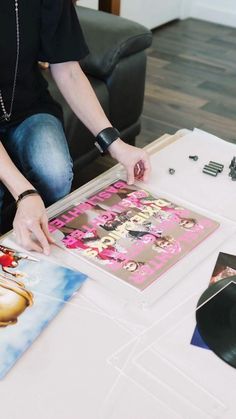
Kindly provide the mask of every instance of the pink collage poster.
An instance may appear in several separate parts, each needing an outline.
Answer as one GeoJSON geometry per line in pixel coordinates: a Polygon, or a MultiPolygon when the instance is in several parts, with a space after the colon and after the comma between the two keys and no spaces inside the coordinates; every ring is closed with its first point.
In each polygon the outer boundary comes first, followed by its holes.
{"type": "Polygon", "coordinates": [[[217,222],[170,201],[160,196],[155,196],[146,190],[133,186],[128,186],[124,180],[118,180],[101,189],[83,201],[74,204],[50,220],[49,227],[54,236],[63,247],[80,256],[142,291],[155,281],[165,272],[211,234],[219,226],[217,222]]]}

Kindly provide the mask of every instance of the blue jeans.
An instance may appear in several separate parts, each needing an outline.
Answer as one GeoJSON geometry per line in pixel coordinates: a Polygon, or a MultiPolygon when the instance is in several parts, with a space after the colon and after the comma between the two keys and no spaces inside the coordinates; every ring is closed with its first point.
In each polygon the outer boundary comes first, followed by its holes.
{"type": "MultiPolygon", "coordinates": [[[[46,206],[50,205],[66,195],[70,192],[73,176],[72,166],[73,166],[64,132],[61,122],[55,117],[49,114],[36,114],[29,117],[19,124],[13,127],[6,129],[0,129],[0,140],[5,148],[10,157],[20,171],[32,184],[39,192],[46,206]]],[[[4,188],[0,184],[0,209],[4,188]]]]}

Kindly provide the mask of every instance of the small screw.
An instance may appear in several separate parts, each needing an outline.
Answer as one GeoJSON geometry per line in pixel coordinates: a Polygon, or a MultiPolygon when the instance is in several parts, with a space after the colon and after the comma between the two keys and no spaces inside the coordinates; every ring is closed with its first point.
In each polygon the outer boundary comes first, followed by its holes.
{"type": "Polygon", "coordinates": [[[175,173],[175,169],[171,168],[169,168],[169,174],[173,175],[175,173]]]}
{"type": "Polygon", "coordinates": [[[196,155],[191,156],[190,154],[189,159],[195,160],[193,161],[197,161],[198,160],[198,156],[196,155]]]}
{"type": "Polygon", "coordinates": [[[230,169],[235,167],[236,163],[236,157],[232,157],[234,158],[232,159],[230,164],[229,167],[230,169]]]}

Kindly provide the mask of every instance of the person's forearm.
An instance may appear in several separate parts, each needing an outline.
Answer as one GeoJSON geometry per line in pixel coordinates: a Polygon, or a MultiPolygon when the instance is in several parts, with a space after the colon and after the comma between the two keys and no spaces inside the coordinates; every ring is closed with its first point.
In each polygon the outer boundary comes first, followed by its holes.
{"type": "Polygon", "coordinates": [[[31,184],[20,172],[13,163],[7,153],[2,144],[0,142],[0,180],[8,189],[15,199],[23,192],[28,189],[32,189],[33,188],[31,184]]]}
{"type": "Polygon", "coordinates": [[[102,108],[87,78],[77,62],[66,62],[68,63],[55,64],[51,65],[51,72],[61,92],[71,108],[77,116],[93,134],[95,136],[102,130],[107,127],[110,127],[111,125],[102,108]]]}
{"type": "MultiPolygon", "coordinates": [[[[52,64],[51,67],[52,74],[61,92],[76,115],[93,134],[96,138],[100,132],[106,128],[111,127],[111,124],[104,112],[87,78],[84,74],[77,62],[66,62],[68,63],[52,64]]],[[[147,153],[143,150],[125,143],[121,138],[115,138],[115,141],[110,142],[108,147],[106,147],[111,156],[125,167],[127,174],[127,180],[128,184],[133,184],[135,179],[146,181],[148,178],[150,171],[150,163],[147,153]]]]}

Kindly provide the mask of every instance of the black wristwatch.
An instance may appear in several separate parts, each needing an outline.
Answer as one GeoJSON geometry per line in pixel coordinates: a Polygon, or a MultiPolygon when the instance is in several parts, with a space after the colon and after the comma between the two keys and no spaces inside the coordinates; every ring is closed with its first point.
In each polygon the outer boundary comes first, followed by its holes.
{"type": "Polygon", "coordinates": [[[113,127],[109,127],[104,129],[96,136],[95,146],[97,147],[101,154],[107,153],[106,152],[108,148],[113,142],[119,138],[120,138],[120,132],[115,128],[113,127]]]}

